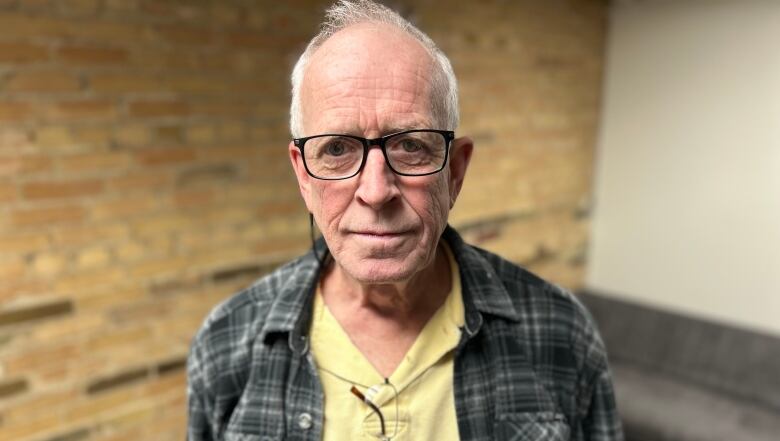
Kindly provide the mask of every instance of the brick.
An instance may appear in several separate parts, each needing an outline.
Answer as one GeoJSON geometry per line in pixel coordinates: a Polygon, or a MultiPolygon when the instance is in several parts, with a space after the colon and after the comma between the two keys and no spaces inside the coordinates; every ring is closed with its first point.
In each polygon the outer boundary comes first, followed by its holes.
{"type": "Polygon", "coordinates": [[[126,62],[128,58],[127,50],[119,48],[91,47],[68,46],[57,49],[57,57],[68,64],[81,65],[89,65],[94,64],[98,65],[109,64],[118,64],[126,62]]]}
{"type": "Polygon", "coordinates": [[[77,267],[80,269],[93,269],[105,267],[111,260],[111,255],[105,247],[92,247],[87,249],[86,249],[79,252],[77,258],[77,267]]]}
{"type": "MultiPolygon", "coordinates": [[[[211,149],[204,149],[201,156],[204,160],[211,162],[227,162],[240,160],[242,158],[251,158],[262,154],[258,150],[256,146],[248,146],[241,145],[237,146],[223,146],[219,148],[211,149]]],[[[266,164],[268,164],[267,158],[263,158],[266,164]]]]}
{"type": "Polygon", "coordinates": [[[151,277],[178,272],[192,267],[192,262],[190,258],[186,257],[172,257],[170,258],[151,260],[147,260],[132,266],[127,270],[131,277],[144,278],[151,277]]]}
{"type": "Polygon", "coordinates": [[[60,276],[55,282],[54,289],[58,292],[64,292],[96,290],[108,286],[115,286],[120,282],[126,280],[124,272],[117,268],[110,267],[104,269],[89,271],[84,271],[71,275],[60,276]]]}
{"type": "Polygon", "coordinates": [[[173,18],[175,21],[201,23],[208,18],[207,11],[201,5],[190,2],[163,2],[145,1],[141,3],[141,10],[147,14],[169,19],[173,18]]]}
{"type": "MultiPolygon", "coordinates": [[[[251,103],[247,103],[234,101],[230,102],[207,101],[205,102],[195,102],[190,105],[190,110],[192,114],[206,116],[219,117],[217,116],[228,117],[244,117],[248,114],[252,114],[255,106],[251,103]]],[[[278,105],[274,104],[275,110],[282,114],[286,111],[278,109],[278,105]]]]}
{"type": "Polygon", "coordinates": [[[99,171],[103,172],[109,170],[121,170],[126,168],[130,161],[129,155],[125,152],[103,152],[99,153],[76,154],[59,158],[59,166],[63,171],[72,172],[99,171]]]}
{"type": "Polygon", "coordinates": [[[242,123],[236,122],[226,122],[219,127],[219,135],[221,140],[230,142],[243,141],[247,140],[247,135],[248,131],[246,125],[242,123]]]}
{"type": "Polygon", "coordinates": [[[63,223],[70,223],[82,220],[85,216],[85,210],[79,206],[70,205],[64,206],[47,208],[27,209],[12,211],[11,215],[12,221],[16,226],[43,226],[48,224],[63,223]]]}
{"type": "MultiPolygon", "coordinates": [[[[0,43],[0,63],[29,63],[46,61],[50,55],[47,47],[39,45],[24,43],[0,43]]],[[[10,35],[14,34],[6,34],[10,35]]]]}
{"type": "Polygon", "coordinates": [[[5,254],[17,255],[41,250],[46,248],[49,244],[48,235],[42,231],[30,234],[12,233],[5,235],[0,235],[0,255],[5,254]]]}
{"type": "Polygon", "coordinates": [[[75,20],[71,20],[66,22],[59,22],[62,28],[61,32],[65,36],[104,43],[119,44],[127,44],[127,42],[143,43],[149,41],[151,34],[147,26],[143,24],[136,24],[102,21],[91,21],[89,26],[85,26],[80,22],[75,20]]]}
{"type": "Polygon", "coordinates": [[[50,253],[42,253],[35,256],[32,263],[33,272],[38,276],[45,277],[50,277],[55,276],[63,272],[68,262],[66,258],[61,254],[48,252],[50,253]]]}
{"type": "Polygon", "coordinates": [[[114,389],[106,389],[100,394],[90,396],[85,399],[79,400],[66,410],[65,417],[74,420],[79,420],[85,418],[92,418],[107,413],[113,413],[116,409],[133,402],[137,399],[137,391],[133,388],[116,388],[114,389]]]}
{"type": "Polygon", "coordinates": [[[162,126],[154,128],[154,134],[157,144],[169,145],[174,144],[179,144],[183,143],[184,139],[184,135],[183,128],[180,126],[171,125],[173,126],[162,126]]]}
{"type": "Polygon", "coordinates": [[[208,29],[201,27],[188,27],[176,25],[159,26],[156,33],[164,40],[174,44],[187,45],[192,45],[200,47],[207,46],[213,43],[214,39],[214,34],[208,29]]]}
{"type": "Polygon", "coordinates": [[[8,92],[31,92],[44,93],[67,92],[74,92],[81,89],[81,85],[79,79],[75,76],[71,74],[63,72],[30,72],[17,74],[9,79],[4,88],[8,92]]]}
{"type": "Polygon", "coordinates": [[[43,146],[48,146],[59,147],[72,145],[76,142],[74,138],[70,127],[57,125],[59,126],[43,126],[37,129],[35,133],[36,135],[36,141],[43,146]]]}
{"type": "MultiPolygon", "coordinates": [[[[92,313],[85,308],[80,298],[73,298],[74,306],[76,313],[58,320],[54,321],[47,320],[36,324],[34,328],[30,329],[28,341],[30,345],[42,345],[60,339],[64,336],[77,339],[100,332],[107,327],[110,322],[102,313],[92,313]]],[[[117,295],[125,295],[125,290],[117,290],[115,289],[110,292],[117,295]]]]}
{"type": "Polygon", "coordinates": [[[196,157],[195,151],[191,148],[170,148],[166,149],[160,149],[140,151],[136,153],[136,160],[143,165],[162,165],[184,163],[193,161],[196,157]]]}
{"type": "Polygon", "coordinates": [[[115,431],[123,430],[135,426],[148,424],[151,419],[153,419],[156,414],[155,410],[147,405],[148,406],[140,407],[136,406],[132,407],[128,406],[107,416],[103,424],[110,430],[115,431]]]}
{"type": "Polygon", "coordinates": [[[149,214],[157,208],[157,204],[156,200],[145,195],[144,197],[130,199],[126,197],[119,200],[115,200],[97,203],[91,206],[91,218],[98,221],[111,220],[124,220],[135,217],[149,214]]]}
{"type": "Polygon", "coordinates": [[[196,190],[182,191],[175,193],[173,197],[174,205],[179,208],[186,209],[186,208],[201,207],[213,203],[215,199],[215,194],[211,190],[207,190],[196,190]]]}
{"type": "Polygon", "coordinates": [[[122,73],[112,73],[110,74],[96,74],[90,77],[89,84],[91,89],[99,93],[144,93],[165,91],[165,89],[162,83],[156,78],[145,75],[122,73]]]}
{"type": "Polygon", "coordinates": [[[168,173],[153,173],[146,171],[141,172],[135,172],[109,180],[109,186],[114,190],[126,193],[131,192],[144,192],[150,189],[169,187],[174,177],[168,173]]]}
{"type": "MultiPolygon", "coordinates": [[[[105,312],[115,309],[120,306],[126,306],[129,304],[136,304],[149,299],[146,290],[140,287],[116,288],[118,287],[107,287],[104,289],[81,295],[75,300],[78,310],[97,316],[104,320],[102,326],[104,332],[108,323],[117,325],[116,321],[105,312]]],[[[98,334],[91,333],[90,339],[98,334]]]]}
{"type": "Polygon", "coordinates": [[[127,146],[134,147],[146,145],[151,141],[151,131],[146,125],[125,125],[115,129],[114,140],[121,146],[127,146]]]}
{"type": "Polygon", "coordinates": [[[136,262],[141,260],[147,255],[145,247],[140,242],[132,241],[120,245],[117,247],[115,252],[120,263],[136,262]]]}
{"type": "Polygon", "coordinates": [[[119,223],[111,223],[102,222],[83,225],[56,228],[52,235],[52,245],[56,247],[79,247],[91,245],[101,242],[115,242],[126,238],[129,233],[126,225],[119,223]]]}
{"type": "Polygon", "coordinates": [[[22,193],[26,199],[50,199],[69,198],[98,195],[103,192],[104,188],[103,182],[99,180],[82,180],[78,181],[45,181],[29,183],[22,186],[22,193]]]}
{"type": "Polygon", "coordinates": [[[294,49],[301,44],[301,39],[296,37],[281,36],[277,35],[272,35],[272,33],[259,31],[235,31],[227,34],[225,37],[228,44],[235,47],[245,48],[284,51],[294,49]]]}
{"type": "Polygon", "coordinates": [[[198,125],[187,128],[186,133],[186,138],[189,143],[194,144],[212,144],[217,138],[216,131],[216,127],[212,125],[198,125]]]}
{"type": "Polygon", "coordinates": [[[155,322],[171,315],[174,310],[173,305],[167,301],[158,299],[154,300],[148,298],[143,301],[136,303],[120,306],[112,309],[109,314],[113,322],[117,324],[128,324],[137,323],[140,321],[155,322]]]}
{"type": "Polygon", "coordinates": [[[57,3],[60,8],[61,12],[67,15],[81,17],[94,16],[98,11],[101,3],[97,0],[59,0],[57,3]]]}
{"type": "Polygon", "coordinates": [[[0,182],[0,202],[9,202],[14,201],[17,197],[17,192],[16,185],[11,182],[0,182]]]}
{"type": "Polygon", "coordinates": [[[176,185],[183,188],[194,187],[203,187],[235,181],[240,175],[240,171],[236,165],[228,163],[217,164],[193,167],[182,171],[176,177],[176,185]]]}
{"type": "Polygon", "coordinates": [[[49,172],[52,168],[52,161],[50,157],[41,155],[17,155],[10,157],[0,156],[0,177],[18,178],[23,175],[38,173],[49,172]]]}
{"type": "Polygon", "coordinates": [[[52,104],[46,107],[44,111],[46,116],[51,120],[80,121],[90,119],[106,120],[115,118],[117,113],[116,107],[111,101],[99,100],[82,100],[80,101],[66,101],[52,104]]]}
{"type": "Polygon", "coordinates": [[[136,13],[138,12],[140,2],[136,0],[105,0],[103,4],[105,9],[110,12],[120,13],[120,16],[125,16],[129,14],[136,13]]]}
{"type": "Polygon", "coordinates": [[[129,111],[130,116],[139,117],[161,117],[184,116],[190,113],[188,104],[182,101],[176,101],[166,100],[164,101],[136,101],[129,104],[129,111]]]}
{"type": "Polygon", "coordinates": [[[33,421],[11,426],[4,427],[0,434],[0,441],[14,441],[32,439],[40,439],[40,435],[51,431],[62,425],[62,417],[59,415],[46,415],[33,421]]]}
{"type": "Polygon", "coordinates": [[[206,76],[184,75],[174,77],[170,77],[165,80],[165,88],[170,91],[189,96],[206,95],[223,95],[227,93],[231,90],[231,86],[225,80],[206,76]]]}
{"type": "Polygon", "coordinates": [[[151,328],[148,326],[136,326],[131,328],[117,329],[110,330],[97,335],[91,336],[84,346],[84,350],[92,352],[102,351],[124,346],[129,346],[150,339],[153,335],[151,328]]]}
{"type": "Polygon", "coordinates": [[[73,128],[73,138],[79,143],[106,146],[111,142],[112,136],[112,129],[105,125],[91,125],[87,126],[81,126],[73,128]]]}
{"type": "Polygon", "coordinates": [[[213,18],[216,22],[227,26],[240,24],[247,11],[242,8],[238,8],[233,5],[211,4],[209,10],[209,16],[213,18]]]}
{"type": "Polygon", "coordinates": [[[182,72],[189,72],[199,68],[201,56],[193,51],[186,51],[156,47],[153,49],[146,48],[142,49],[135,49],[132,54],[130,62],[133,65],[150,71],[169,72],[177,71],[182,72]]]}
{"type": "Polygon", "coordinates": [[[3,413],[7,425],[22,422],[27,422],[48,414],[53,414],[71,404],[77,398],[77,394],[71,390],[65,391],[48,391],[39,395],[28,395],[15,403],[12,407],[5,409],[3,413]]]}
{"type": "Polygon", "coordinates": [[[16,128],[3,128],[0,132],[0,151],[4,148],[8,148],[16,154],[24,147],[31,145],[32,137],[30,131],[22,128],[14,129],[16,128]]]}
{"type": "Polygon", "coordinates": [[[32,110],[30,104],[19,102],[0,102],[0,122],[17,122],[22,121],[30,117],[32,110]]]}
{"type": "Polygon", "coordinates": [[[172,417],[171,412],[180,413],[183,418],[186,412],[186,406],[178,407],[174,409],[166,410],[168,406],[164,404],[169,401],[185,403],[186,393],[181,392],[186,390],[186,373],[182,370],[177,370],[157,377],[148,383],[143,392],[143,396],[154,399],[158,406],[162,407],[161,412],[166,412],[165,419],[172,417]]]}
{"type": "Polygon", "coordinates": [[[25,276],[28,265],[24,259],[17,257],[10,258],[0,258],[0,280],[20,279],[25,276]]]}

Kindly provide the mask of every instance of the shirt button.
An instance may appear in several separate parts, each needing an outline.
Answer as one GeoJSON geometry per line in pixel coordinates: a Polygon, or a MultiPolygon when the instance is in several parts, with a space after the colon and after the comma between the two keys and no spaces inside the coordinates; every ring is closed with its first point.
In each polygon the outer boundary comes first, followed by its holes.
{"type": "Polygon", "coordinates": [[[312,416],[308,413],[301,413],[298,417],[298,426],[303,430],[307,430],[311,428],[312,424],[312,416]]]}

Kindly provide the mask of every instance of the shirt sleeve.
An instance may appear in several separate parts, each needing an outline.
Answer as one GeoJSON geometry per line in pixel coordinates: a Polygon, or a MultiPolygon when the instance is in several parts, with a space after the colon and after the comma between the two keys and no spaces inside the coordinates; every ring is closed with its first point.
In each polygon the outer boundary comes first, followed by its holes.
{"type": "Polygon", "coordinates": [[[196,340],[191,349],[187,363],[187,387],[188,409],[187,436],[187,441],[213,441],[212,428],[210,421],[209,416],[213,414],[212,409],[211,401],[208,397],[205,378],[203,371],[203,359],[196,340]]]}
{"type": "Polygon", "coordinates": [[[621,422],[617,410],[609,368],[604,364],[594,377],[591,387],[591,395],[588,400],[589,404],[582,422],[582,429],[585,441],[623,441],[624,437],[621,422]]]}

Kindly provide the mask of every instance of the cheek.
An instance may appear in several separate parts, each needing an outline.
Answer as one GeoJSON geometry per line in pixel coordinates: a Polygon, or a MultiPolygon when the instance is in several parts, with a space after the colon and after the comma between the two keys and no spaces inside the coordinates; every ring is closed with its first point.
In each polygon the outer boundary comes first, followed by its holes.
{"type": "Polygon", "coordinates": [[[446,224],[449,211],[449,193],[446,179],[437,179],[434,183],[425,190],[423,196],[426,200],[426,212],[424,215],[428,218],[430,223],[429,228],[434,229],[434,234],[438,235],[443,231],[446,224]]]}
{"type": "Polygon", "coordinates": [[[332,185],[317,186],[312,188],[312,197],[314,204],[313,213],[320,229],[335,230],[350,200],[348,189],[341,186],[330,183],[332,185]]]}

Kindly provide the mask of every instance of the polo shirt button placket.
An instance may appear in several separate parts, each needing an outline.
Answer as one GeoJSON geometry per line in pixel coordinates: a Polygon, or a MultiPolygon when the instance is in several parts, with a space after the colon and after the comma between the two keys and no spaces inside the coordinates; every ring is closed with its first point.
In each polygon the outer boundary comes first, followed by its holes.
{"type": "Polygon", "coordinates": [[[308,413],[305,412],[298,415],[298,424],[299,428],[303,430],[307,430],[311,428],[312,426],[312,416],[308,413]]]}

